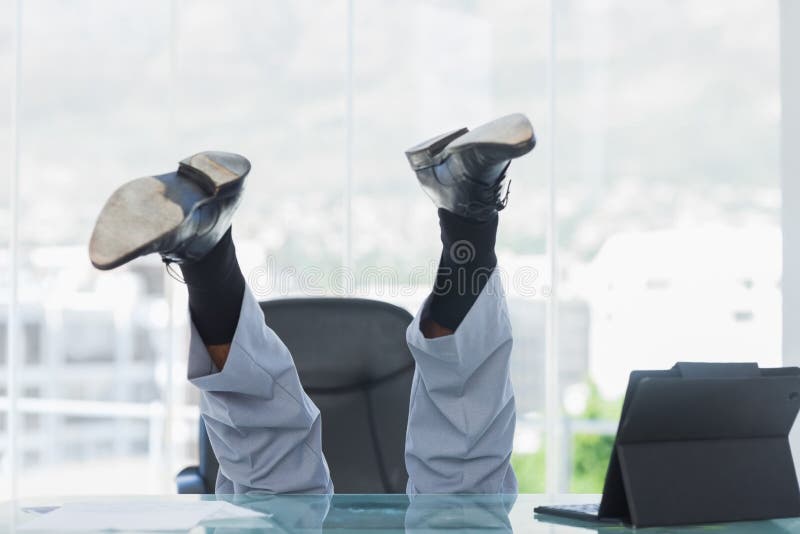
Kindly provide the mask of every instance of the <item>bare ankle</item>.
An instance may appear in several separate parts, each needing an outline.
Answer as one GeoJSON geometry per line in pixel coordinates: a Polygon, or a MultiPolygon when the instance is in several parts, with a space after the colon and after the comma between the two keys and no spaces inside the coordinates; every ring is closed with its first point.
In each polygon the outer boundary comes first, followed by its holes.
{"type": "Polygon", "coordinates": [[[206,346],[211,359],[220,371],[223,369],[230,351],[231,343],[226,344],[210,345],[206,346]]]}
{"type": "Polygon", "coordinates": [[[452,335],[454,331],[439,324],[431,319],[424,319],[421,324],[421,330],[425,338],[432,339],[452,335]]]}

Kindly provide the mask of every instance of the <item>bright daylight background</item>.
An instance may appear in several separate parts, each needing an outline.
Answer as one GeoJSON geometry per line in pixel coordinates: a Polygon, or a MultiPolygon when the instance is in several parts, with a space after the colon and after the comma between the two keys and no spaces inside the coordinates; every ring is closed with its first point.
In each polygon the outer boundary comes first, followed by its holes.
{"type": "Polygon", "coordinates": [[[187,330],[184,287],[168,278],[156,257],[144,258],[108,274],[92,270],[85,249],[95,216],[111,191],[129,178],[172,170],[179,159],[207,148],[240,152],[254,163],[247,192],[233,229],[244,266],[261,299],[298,292],[298,282],[271,292],[268,276],[318,267],[325,275],[316,290],[337,294],[343,266],[354,272],[352,293],[397,302],[413,312],[427,293],[438,254],[436,213],[406,165],[403,149],[435,134],[519,110],[530,116],[541,142],[532,155],[512,165],[511,207],[502,213],[499,253],[505,273],[536,272],[532,285],[508,287],[515,336],[513,375],[519,410],[515,460],[523,491],[599,491],[629,370],[670,367],[676,360],[757,361],[764,366],[781,364],[780,93],[779,10],[777,0],[555,0],[530,0],[298,1],[26,0],[18,18],[15,0],[0,0],[0,300],[0,498],[52,494],[174,492],[174,474],[196,460],[197,394],[185,380],[187,330]],[[550,442],[553,462],[546,481],[545,446],[550,442]],[[559,380],[546,389],[546,376],[557,368],[559,380]],[[9,324],[20,326],[9,344],[9,324]]]}

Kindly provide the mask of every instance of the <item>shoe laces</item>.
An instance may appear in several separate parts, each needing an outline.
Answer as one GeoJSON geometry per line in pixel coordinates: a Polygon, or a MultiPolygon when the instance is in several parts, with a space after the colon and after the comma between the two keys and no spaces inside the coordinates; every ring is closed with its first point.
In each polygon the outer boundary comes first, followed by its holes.
{"type": "Polygon", "coordinates": [[[182,276],[178,272],[174,267],[175,263],[174,261],[166,257],[162,257],[162,261],[165,265],[166,271],[170,277],[182,284],[188,285],[182,276]]]}

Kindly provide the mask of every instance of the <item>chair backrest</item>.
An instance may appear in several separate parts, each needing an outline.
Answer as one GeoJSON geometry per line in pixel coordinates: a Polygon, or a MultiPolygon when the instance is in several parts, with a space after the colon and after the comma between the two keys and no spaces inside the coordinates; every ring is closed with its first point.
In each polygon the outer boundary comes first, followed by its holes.
{"type": "MultiPolygon", "coordinates": [[[[404,460],[404,448],[411,384],[415,365],[405,340],[405,331],[413,317],[402,308],[381,301],[347,298],[298,298],[265,301],[260,304],[267,323],[291,351],[302,385],[321,412],[323,448],[337,493],[404,493],[407,479],[404,460]]],[[[210,480],[212,489],[216,474],[215,466],[200,466],[210,480]]],[[[201,447],[211,448],[206,438],[201,447]]]]}

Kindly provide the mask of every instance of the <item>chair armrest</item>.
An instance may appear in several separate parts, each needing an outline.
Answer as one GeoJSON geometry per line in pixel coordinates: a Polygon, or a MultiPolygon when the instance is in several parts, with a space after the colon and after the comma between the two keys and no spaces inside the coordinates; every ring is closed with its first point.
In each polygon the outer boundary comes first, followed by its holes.
{"type": "Polygon", "coordinates": [[[209,493],[206,482],[200,472],[198,466],[189,466],[180,471],[176,477],[177,490],[178,494],[205,494],[209,493]]]}

